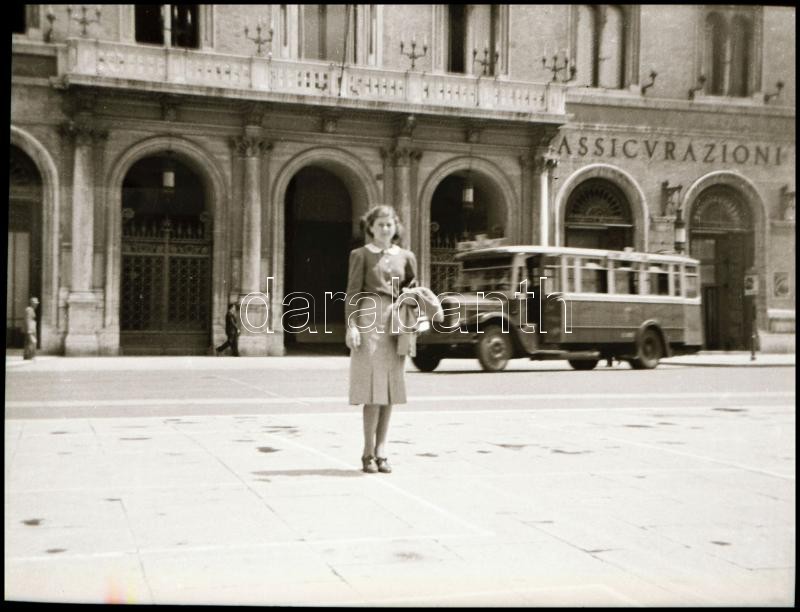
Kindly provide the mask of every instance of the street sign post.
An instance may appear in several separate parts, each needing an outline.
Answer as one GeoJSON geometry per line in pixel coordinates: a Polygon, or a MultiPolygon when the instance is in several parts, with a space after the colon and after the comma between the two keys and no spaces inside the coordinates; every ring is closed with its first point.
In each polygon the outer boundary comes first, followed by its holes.
{"type": "Polygon", "coordinates": [[[744,291],[745,301],[751,304],[745,304],[746,312],[750,313],[750,324],[751,330],[750,345],[751,353],[750,360],[753,361],[756,359],[755,354],[757,338],[756,315],[756,297],[758,294],[758,275],[749,271],[744,278],[744,291]]]}

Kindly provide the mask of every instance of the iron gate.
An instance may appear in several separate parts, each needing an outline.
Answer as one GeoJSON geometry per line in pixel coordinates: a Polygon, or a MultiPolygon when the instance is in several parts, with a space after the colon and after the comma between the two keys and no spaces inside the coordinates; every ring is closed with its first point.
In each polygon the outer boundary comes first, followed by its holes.
{"type": "Polygon", "coordinates": [[[203,354],[208,350],[211,340],[211,290],[212,241],[208,216],[204,214],[196,219],[173,221],[167,217],[159,221],[134,221],[126,209],[123,224],[120,323],[122,351],[127,354],[203,354]]]}

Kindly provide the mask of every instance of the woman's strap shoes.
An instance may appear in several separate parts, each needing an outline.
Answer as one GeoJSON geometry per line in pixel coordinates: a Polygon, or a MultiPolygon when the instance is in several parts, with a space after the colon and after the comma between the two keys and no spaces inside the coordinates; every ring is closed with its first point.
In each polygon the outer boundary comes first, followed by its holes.
{"type": "Polygon", "coordinates": [[[391,473],[392,469],[389,463],[387,458],[376,457],[377,470],[382,473],[391,473]]]}
{"type": "Polygon", "coordinates": [[[366,473],[375,473],[379,471],[379,468],[376,464],[375,457],[371,456],[366,456],[361,458],[362,462],[362,471],[366,473]]]}

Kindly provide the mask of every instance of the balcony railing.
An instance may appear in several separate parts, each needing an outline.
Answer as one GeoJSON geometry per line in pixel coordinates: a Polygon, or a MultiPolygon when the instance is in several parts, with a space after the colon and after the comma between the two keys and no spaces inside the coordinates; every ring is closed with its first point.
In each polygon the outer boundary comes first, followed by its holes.
{"type": "Polygon", "coordinates": [[[389,104],[424,105],[432,109],[487,110],[540,115],[565,115],[565,91],[562,85],[550,83],[533,83],[463,75],[435,74],[350,65],[343,66],[322,61],[273,59],[239,56],[202,51],[159,47],[75,38],[68,40],[60,66],[60,76],[102,78],[204,87],[225,88],[270,94],[284,94],[354,101],[384,102],[389,104]]]}

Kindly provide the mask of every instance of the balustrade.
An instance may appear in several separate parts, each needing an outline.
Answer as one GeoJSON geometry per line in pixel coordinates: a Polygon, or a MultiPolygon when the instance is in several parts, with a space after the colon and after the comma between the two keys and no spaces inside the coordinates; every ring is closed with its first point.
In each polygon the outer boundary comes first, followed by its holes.
{"type": "Polygon", "coordinates": [[[355,100],[392,102],[477,110],[493,110],[529,113],[565,113],[564,88],[558,84],[520,82],[468,75],[448,75],[386,69],[354,65],[342,66],[327,62],[312,60],[292,60],[239,56],[202,51],[73,38],[67,41],[66,75],[71,76],[101,77],[237,89],[318,97],[332,97],[355,100]]]}

